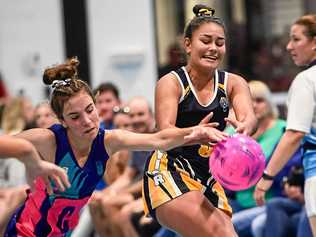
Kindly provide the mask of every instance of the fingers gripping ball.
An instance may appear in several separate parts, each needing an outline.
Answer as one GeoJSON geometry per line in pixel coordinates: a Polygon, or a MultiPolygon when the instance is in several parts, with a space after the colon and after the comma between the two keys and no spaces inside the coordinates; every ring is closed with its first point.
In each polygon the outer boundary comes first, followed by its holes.
{"type": "Polygon", "coordinates": [[[247,189],[257,183],[263,173],[265,166],[265,158],[261,147],[255,140],[248,136],[241,134],[234,134],[226,139],[226,140],[218,143],[214,148],[210,156],[209,163],[210,172],[213,176],[224,188],[235,191],[247,189]]]}

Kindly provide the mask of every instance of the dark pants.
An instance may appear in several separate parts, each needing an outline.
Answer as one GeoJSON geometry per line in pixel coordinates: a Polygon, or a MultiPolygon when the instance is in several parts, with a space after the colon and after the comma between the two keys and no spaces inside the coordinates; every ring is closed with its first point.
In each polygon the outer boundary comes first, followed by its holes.
{"type": "Polygon", "coordinates": [[[296,232],[300,218],[300,214],[303,208],[302,204],[287,198],[280,197],[276,197],[268,201],[266,205],[267,206],[266,213],[267,213],[266,226],[264,233],[264,237],[270,237],[272,236],[277,237],[281,237],[296,236],[296,232]]]}

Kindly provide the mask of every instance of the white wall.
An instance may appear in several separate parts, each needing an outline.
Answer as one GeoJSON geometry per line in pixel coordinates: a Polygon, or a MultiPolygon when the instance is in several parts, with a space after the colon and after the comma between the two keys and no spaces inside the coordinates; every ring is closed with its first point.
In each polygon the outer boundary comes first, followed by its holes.
{"type": "MultiPolygon", "coordinates": [[[[88,25],[91,71],[93,88],[103,81],[110,81],[118,85],[124,101],[136,95],[145,96],[152,105],[154,88],[156,80],[156,62],[154,36],[153,9],[149,0],[139,0],[135,1],[125,0],[87,0],[88,25]]],[[[60,0],[9,0],[0,0],[0,69],[11,94],[15,95],[22,87],[35,103],[43,99],[44,93],[41,77],[44,68],[50,65],[64,61],[64,52],[62,10],[60,0]],[[33,60],[35,55],[39,55],[39,61],[33,60]]]]}
{"type": "Polygon", "coordinates": [[[24,89],[27,95],[31,97],[34,103],[36,103],[43,99],[44,93],[44,87],[41,79],[43,67],[64,61],[64,50],[62,33],[62,19],[61,14],[60,1],[56,0],[9,0],[0,0],[0,70],[11,95],[15,95],[20,89],[24,89]],[[39,61],[33,58],[39,55],[39,61]]]}
{"type": "Polygon", "coordinates": [[[102,82],[110,81],[116,84],[120,88],[122,100],[126,100],[136,95],[145,96],[152,105],[154,98],[153,92],[156,80],[156,69],[154,35],[153,10],[151,4],[152,0],[136,0],[138,1],[124,0],[107,1],[99,0],[87,0],[89,27],[90,66],[92,77],[92,85],[95,87],[102,82]]]}
{"type": "Polygon", "coordinates": [[[155,0],[156,7],[157,25],[158,44],[159,56],[159,65],[163,65],[168,63],[168,54],[169,46],[177,41],[179,37],[177,34],[176,24],[177,26],[177,8],[176,4],[174,0],[155,0]]]}

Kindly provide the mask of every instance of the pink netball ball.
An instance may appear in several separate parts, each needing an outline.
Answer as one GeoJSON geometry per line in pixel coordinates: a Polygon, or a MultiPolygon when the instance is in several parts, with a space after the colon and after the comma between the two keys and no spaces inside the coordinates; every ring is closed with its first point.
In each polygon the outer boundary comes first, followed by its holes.
{"type": "Polygon", "coordinates": [[[237,191],[246,189],[256,184],[262,175],[265,167],[265,158],[261,146],[251,137],[238,133],[229,137],[225,140],[216,144],[210,156],[209,163],[210,172],[216,180],[226,189],[237,191]]]}

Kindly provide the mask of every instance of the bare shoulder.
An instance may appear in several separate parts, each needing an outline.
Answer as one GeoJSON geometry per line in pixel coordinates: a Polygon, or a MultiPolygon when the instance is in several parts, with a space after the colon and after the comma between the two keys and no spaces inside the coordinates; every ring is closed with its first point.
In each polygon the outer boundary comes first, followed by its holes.
{"type": "Polygon", "coordinates": [[[171,72],[167,74],[160,78],[157,83],[157,87],[167,87],[165,88],[172,86],[179,87],[180,89],[180,87],[177,77],[174,73],[171,72]]]}
{"type": "Polygon", "coordinates": [[[54,139],[55,137],[54,133],[51,130],[47,129],[39,128],[36,128],[32,129],[26,130],[16,135],[18,137],[25,138],[23,139],[29,140],[32,142],[45,142],[54,139]]]}
{"type": "Polygon", "coordinates": [[[248,87],[248,84],[246,80],[241,76],[237,74],[233,73],[228,73],[228,79],[227,86],[228,94],[232,94],[231,93],[233,89],[233,88],[238,87],[248,87]]]}
{"type": "Polygon", "coordinates": [[[166,76],[161,77],[157,83],[155,91],[155,99],[156,105],[158,101],[159,102],[163,101],[164,103],[168,103],[171,101],[176,102],[181,97],[182,93],[182,87],[177,77],[174,73],[171,72],[165,75],[166,76]]]}

